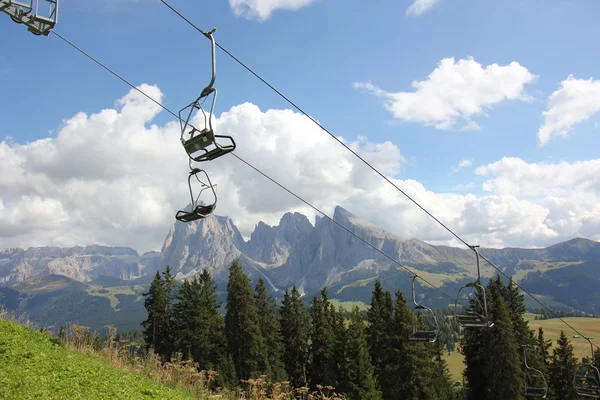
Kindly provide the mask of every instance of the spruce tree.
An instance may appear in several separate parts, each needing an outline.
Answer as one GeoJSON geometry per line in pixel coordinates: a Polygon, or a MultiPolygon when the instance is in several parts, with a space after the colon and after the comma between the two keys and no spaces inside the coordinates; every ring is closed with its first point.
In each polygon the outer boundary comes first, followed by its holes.
{"type": "Polygon", "coordinates": [[[542,361],[545,367],[544,371],[547,371],[549,367],[550,363],[550,355],[549,351],[552,347],[552,342],[549,338],[547,341],[544,337],[544,332],[542,327],[539,327],[538,330],[537,341],[536,345],[542,361]]]}
{"type": "Polygon", "coordinates": [[[345,349],[345,372],[344,381],[341,386],[345,389],[343,393],[348,400],[381,400],[381,392],[376,388],[376,384],[373,373],[373,368],[368,348],[367,338],[364,323],[357,306],[352,311],[349,324],[345,349]]]}
{"type": "Polygon", "coordinates": [[[577,368],[577,360],[574,356],[573,347],[564,332],[562,330],[560,336],[557,342],[557,347],[553,349],[552,360],[549,369],[549,376],[550,392],[553,399],[568,400],[575,400],[579,398],[574,389],[573,381],[577,368]]]}
{"type": "Polygon", "coordinates": [[[327,289],[323,287],[320,298],[315,296],[311,302],[309,312],[311,320],[311,343],[310,382],[313,389],[318,385],[324,385],[333,384],[329,364],[332,360],[332,354],[334,345],[333,318],[330,310],[332,307],[328,298],[327,289]]]}
{"type": "Polygon", "coordinates": [[[282,337],[284,345],[284,363],[287,374],[293,387],[305,387],[307,384],[307,367],[309,356],[310,322],[308,314],[303,304],[300,294],[294,284],[291,294],[286,290],[280,312],[282,337]]]}
{"type": "Polygon", "coordinates": [[[172,323],[173,329],[174,350],[183,354],[184,359],[193,359],[192,350],[196,341],[195,335],[198,321],[193,314],[196,310],[194,302],[194,295],[192,291],[192,286],[186,278],[176,292],[175,296],[176,302],[173,307],[173,319],[172,323]]]}
{"type": "Polygon", "coordinates": [[[501,293],[495,293],[492,291],[491,301],[492,307],[492,318],[496,325],[494,329],[492,327],[490,345],[485,351],[489,352],[486,369],[488,373],[488,380],[486,383],[486,388],[488,392],[485,398],[489,400],[522,399],[524,391],[523,369],[520,345],[516,340],[513,332],[505,327],[510,327],[510,313],[501,293]]]}
{"type": "Polygon", "coordinates": [[[367,328],[367,334],[370,352],[376,377],[384,394],[388,392],[388,387],[392,384],[395,379],[384,372],[389,363],[391,343],[391,335],[393,312],[393,300],[390,292],[383,290],[381,283],[377,279],[372,294],[371,305],[367,313],[367,317],[369,324],[367,328]]]}
{"type": "Polygon", "coordinates": [[[432,379],[434,391],[436,392],[439,400],[450,400],[454,398],[454,395],[452,387],[452,381],[447,363],[443,356],[444,351],[443,338],[440,337],[431,345],[434,356],[432,374],[432,379]]]}
{"type": "Polygon", "coordinates": [[[432,364],[432,353],[430,349],[426,348],[424,343],[409,342],[409,338],[412,334],[413,327],[416,322],[412,310],[409,306],[403,293],[397,290],[394,305],[394,312],[391,327],[391,343],[389,349],[390,357],[382,372],[382,390],[384,399],[433,400],[438,398],[432,380],[433,371],[432,364]]]}
{"type": "Polygon", "coordinates": [[[146,342],[146,349],[152,348],[156,354],[162,357],[163,361],[167,361],[168,354],[169,328],[168,317],[167,313],[169,300],[165,287],[165,283],[158,270],[147,292],[142,294],[145,296],[144,305],[147,312],[147,319],[142,322],[145,344],[146,342]]]}
{"type": "Polygon", "coordinates": [[[165,321],[165,328],[163,342],[164,350],[163,359],[166,360],[170,359],[174,352],[173,343],[174,341],[172,324],[173,318],[172,309],[175,297],[174,289],[175,277],[172,273],[172,268],[168,265],[163,273],[165,294],[166,298],[165,321]]]}
{"type": "Polygon", "coordinates": [[[255,288],[255,300],[259,318],[259,324],[266,348],[266,365],[262,367],[270,378],[275,381],[283,381],[287,379],[283,362],[283,344],[281,334],[281,330],[277,307],[274,298],[268,294],[264,280],[260,278],[255,288]]]}
{"type": "Polygon", "coordinates": [[[327,384],[336,388],[338,393],[344,389],[342,386],[346,378],[345,373],[346,348],[347,334],[345,311],[340,305],[337,311],[332,305],[330,311],[331,324],[333,333],[333,344],[329,362],[328,363],[327,374],[328,380],[327,384]]]}
{"type": "MultiPolygon", "coordinates": [[[[468,384],[467,399],[472,400],[522,399],[524,390],[523,367],[520,352],[522,351],[513,331],[511,314],[503,297],[507,292],[501,280],[497,279],[489,282],[486,292],[488,301],[488,312],[490,319],[495,325],[491,328],[465,328],[462,346],[466,367],[464,373],[468,384]]],[[[483,299],[482,291],[478,290],[475,297],[470,301],[470,307],[480,312],[483,299]]]]}
{"type": "Polygon", "coordinates": [[[228,348],[225,332],[225,321],[219,311],[222,302],[218,300],[216,286],[208,270],[203,270],[198,280],[194,280],[192,287],[195,299],[194,304],[197,309],[196,316],[198,320],[195,335],[196,341],[192,353],[196,362],[205,369],[215,370],[219,374],[215,382],[219,386],[230,386],[236,384],[236,373],[232,358],[228,348]]]}
{"type": "Polygon", "coordinates": [[[258,377],[266,372],[262,369],[266,364],[266,350],[259,323],[258,314],[254,299],[254,294],[248,278],[242,271],[241,263],[236,259],[231,264],[227,289],[227,298],[225,322],[225,326],[228,345],[231,352],[238,379],[245,380],[258,377]]]}

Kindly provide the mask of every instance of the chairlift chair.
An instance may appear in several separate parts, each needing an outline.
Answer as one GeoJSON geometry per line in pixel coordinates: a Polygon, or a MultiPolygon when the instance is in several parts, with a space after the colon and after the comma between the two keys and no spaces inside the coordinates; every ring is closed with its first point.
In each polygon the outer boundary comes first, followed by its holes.
{"type": "Polygon", "coordinates": [[[181,131],[181,141],[186,152],[191,160],[198,162],[213,160],[234,150],[236,146],[234,139],[230,136],[222,135],[215,135],[212,124],[212,120],[217,94],[217,89],[213,87],[216,77],[216,59],[215,48],[216,44],[213,34],[217,29],[213,29],[205,34],[211,40],[212,54],[212,77],[210,82],[202,91],[199,97],[187,106],[180,110],[179,115],[181,131]],[[204,117],[204,129],[198,129],[190,123],[194,110],[200,110],[204,117]],[[212,101],[208,116],[202,105],[212,93],[212,101]],[[230,141],[230,144],[222,144],[216,139],[226,139],[230,141]],[[184,121],[184,117],[187,112],[187,116],[184,121]]]}
{"type": "Polygon", "coordinates": [[[191,203],[190,210],[183,209],[178,211],[176,215],[176,220],[183,222],[189,222],[205,218],[212,214],[216,207],[217,201],[217,197],[215,189],[216,185],[212,184],[208,175],[205,171],[198,168],[195,168],[190,171],[188,178],[188,184],[190,192],[191,203]],[[200,197],[205,190],[211,190],[213,197],[213,201],[209,203],[200,200],[200,197]],[[195,178],[200,184],[201,188],[196,199],[194,196],[192,186],[192,178],[195,178]],[[209,184],[205,183],[197,176],[202,173],[209,184]]]}
{"type": "Polygon", "coordinates": [[[523,345],[523,350],[525,369],[525,380],[524,395],[527,397],[537,397],[546,398],[548,391],[548,385],[543,373],[539,370],[529,366],[527,360],[526,349],[530,345],[523,345]],[[537,385],[533,384],[535,378],[535,383],[543,383],[543,385],[537,385]]]}
{"type": "Polygon", "coordinates": [[[57,23],[58,15],[58,0],[0,0],[0,10],[9,15],[14,22],[21,24],[25,24],[30,32],[38,36],[42,35],[47,36],[57,23]]]}
{"type": "Polygon", "coordinates": [[[438,337],[439,327],[436,316],[431,308],[425,306],[420,304],[416,302],[415,284],[415,280],[419,275],[414,275],[412,279],[412,296],[414,305],[413,309],[419,311],[419,312],[423,311],[432,317],[435,324],[435,330],[424,330],[418,329],[419,325],[417,320],[414,321],[413,326],[413,330],[412,335],[408,341],[428,342],[432,343],[436,341],[437,337],[438,337]]]}
{"type": "Polygon", "coordinates": [[[477,277],[476,281],[467,284],[460,288],[458,292],[455,304],[455,310],[457,310],[461,291],[467,288],[471,288],[471,292],[470,296],[475,292],[478,287],[481,291],[483,296],[483,304],[478,300],[476,300],[482,310],[482,315],[473,310],[467,310],[464,314],[455,316],[458,323],[465,328],[486,328],[491,327],[495,324],[489,322],[488,317],[486,294],[485,289],[481,283],[479,256],[477,249],[480,246],[469,246],[475,253],[476,257],[477,277]]]}
{"type": "Polygon", "coordinates": [[[600,371],[594,364],[594,347],[591,338],[585,338],[589,341],[591,348],[591,357],[590,361],[579,364],[578,368],[575,375],[573,383],[575,390],[578,395],[586,397],[600,399],[600,371]]]}

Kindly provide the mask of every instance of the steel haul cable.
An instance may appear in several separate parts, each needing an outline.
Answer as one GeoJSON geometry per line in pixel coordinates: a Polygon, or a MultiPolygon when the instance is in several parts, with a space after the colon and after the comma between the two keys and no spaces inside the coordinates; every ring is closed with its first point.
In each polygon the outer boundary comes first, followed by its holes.
{"type": "MultiPolygon", "coordinates": [[[[260,170],[234,153],[230,153],[236,158],[260,174],[322,215],[330,221],[334,223],[379,253],[411,274],[418,275],[418,274],[392,257],[380,250],[375,246],[345,226],[336,221],[318,208],[313,205],[260,170]]],[[[178,120],[180,120],[179,116],[168,108],[141,90],[117,73],[54,30],[50,32],[52,33],[110,73],[162,108],[178,120]]],[[[423,281],[449,298],[454,300],[454,298],[444,291],[427,280],[419,276],[423,281]]],[[[532,297],[545,308],[556,316],[554,312],[514,282],[516,286],[532,297]]],[[[586,337],[560,317],[559,318],[562,322],[582,337],[586,337]]],[[[486,261],[506,277],[510,278],[497,268],[488,260],[484,256],[479,256],[486,261]]],[[[430,215],[429,212],[419,205],[422,209],[430,215]]],[[[218,42],[216,45],[222,49],[218,42]]],[[[416,201],[409,197],[417,205],[416,201]]],[[[432,216],[436,221],[440,222],[436,218],[432,216]]],[[[161,0],[163,3],[167,4],[165,1],[161,0]]],[[[200,32],[205,33],[198,28],[200,32]]],[[[384,175],[377,171],[380,175],[384,175]]],[[[387,181],[389,179],[384,176],[387,181]]]]}
{"type": "MultiPolygon", "coordinates": [[[[418,275],[417,273],[401,263],[386,253],[382,251],[362,237],[354,232],[349,228],[340,223],[329,216],[324,212],[271,177],[236,154],[232,152],[231,155],[266,178],[322,215],[326,218],[358,239],[379,253],[408,272],[414,275],[418,275]]],[[[178,115],[124,78],[101,62],[54,30],[51,32],[64,41],[72,47],[87,57],[138,92],[162,108],[178,120],[180,120],[178,115]]],[[[439,291],[450,299],[454,300],[454,298],[444,291],[420,276],[419,277],[425,282],[433,288],[439,291]]]]}
{"type": "MultiPolygon", "coordinates": [[[[218,43],[216,45],[224,52],[272,90],[303,115],[310,119],[315,124],[366,165],[418,207],[458,240],[468,247],[472,247],[466,241],[419,203],[412,197],[351,148],[289,98],[276,88],[243,62],[218,43]]],[[[532,294],[516,282],[513,282],[516,286],[562,322],[571,329],[576,332],[575,328],[538,299],[532,294]]],[[[196,30],[208,38],[207,33],[194,24],[193,22],[172,6],[165,0],[159,0],[166,6],[196,30]]],[[[511,277],[506,274],[486,257],[481,254],[479,256],[492,267],[506,278],[511,280],[511,277]]]]}

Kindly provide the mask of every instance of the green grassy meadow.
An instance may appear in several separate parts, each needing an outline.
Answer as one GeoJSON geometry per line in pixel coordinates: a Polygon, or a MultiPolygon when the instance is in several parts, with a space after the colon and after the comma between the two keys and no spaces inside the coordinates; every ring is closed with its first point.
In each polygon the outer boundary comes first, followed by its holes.
{"type": "Polygon", "coordinates": [[[46,334],[40,333],[0,318],[0,398],[9,400],[48,399],[128,399],[192,399],[185,393],[167,388],[135,373],[128,373],[107,364],[102,360],[66,349],[54,338],[46,334]]]}

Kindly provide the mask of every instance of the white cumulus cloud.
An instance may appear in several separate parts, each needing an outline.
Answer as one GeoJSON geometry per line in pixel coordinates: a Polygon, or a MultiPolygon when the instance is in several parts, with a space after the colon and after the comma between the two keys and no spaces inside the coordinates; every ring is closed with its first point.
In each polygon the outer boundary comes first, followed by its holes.
{"type": "Polygon", "coordinates": [[[439,0],[416,0],[407,8],[406,14],[412,16],[418,16],[423,14],[429,11],[439,3],[439,0]]]}
{"type": "Polygon", "coordinates": [[[543,113],[543,123],[538,132],[538,141],[540,146],[546,145],[552,137],[567,137],[572,130],[573,126],[588,119],[600,111],[600,80],[585,79],[577,79],[571,74],[567,79],[561,82],[561,87],[557,90],[549,97],[548,106],[548,110],[543,113]]]}
{"type": "MultiPolygon", "coordinates": [[[[65,120],[55,135],[24,144],[9,140],[0,141],[0,247],[63,246],[99,244],[129,246],[142,251],[160,249],[177,210],[187,205],[189,198],[187,186],[188,159],[179,141],[179,125],[174,121],[159,125],[151,123],[161,109],[137,92],[131,91],[113,107],[93,114],[78,113],[65,120]]],[[[551,164],[528,163],[519,159],[505,159],[477,168],[477,175],[485,177],[484,187],[489,192],[483,195],[433,192],[417,181],[401,178],[406,161],[399,148],[390,142],[375,143],[364,137],[343,141],[379,169],[417,201],[471,243],[487,246],[543,246],[576,236],[600,239],[599,160],[551,164]]],[[[336,204],[388,230],[406,238],[414,237],[437,244],[456,244],[449,235],[419,209],[305,117],[290,110],[262,110],[248,102],[233,107],[215,118],[216,132],[234,136],[238,145],[235,153],[331,215],[336,204]]],[[[276,225],[284,212],[297,211],[313,218],[316,212],[230,155],[202,164],[217,187],[219,198],[216,214],[229,216],[246,237],[259,221],[276,225]]],[[[160,101],[162,93],[156,86],[142,85],[142,89],[160,101]]]]}
{"type": "Polygon", "coordinates": [[[235,15],[239,17],[242,16],[248,19],[255,19],[262,21],[269,19],[273,12],[279,9],[292,10],[297,10],[311,4],[318,0],[229,0],[229,3],[235,15]]]}
{"type": "Polygon", "coordinates": [[[479,128],[471,118],[483,114],[494,105],[509,100],[529,101],[531,98],[525,93],[525,85],[535,82],[536,76],[516,61],[504,66],[494,64],[483,66],[472,58],[462,59],[457,62],[453,57],[441,60],[436,68],[429,76],[427,80],[412,82],[413,92],[386,92],[370,82],[364,83],[354,83],[355,88],[363,89],[385,100],[385,106],[396,118],[442,129],[454,129],[460,120],[464,123],[461,129],[471,130],[479,128]]]}
{"type": "Polygon", "coordinates": [[[571,193],[586,193],[592,195],[600,193],[600,159],[587,160],[570,163],[565,161],[554,163],[529,163],[519,158],[505,157],[499,161],[476,168],[476,175],[491,177],[483,184],[483,189],[490,192],[520,196],[567,195],[571,193]]]}
{"type": "Polygon", "coordinates": [[[452,168],[452,172],[456,172],[460,170],[461,169],[471,167],[473,163],[472,160],[462,159],[464,160],[460,160],[457,166],[452,168]]]}

